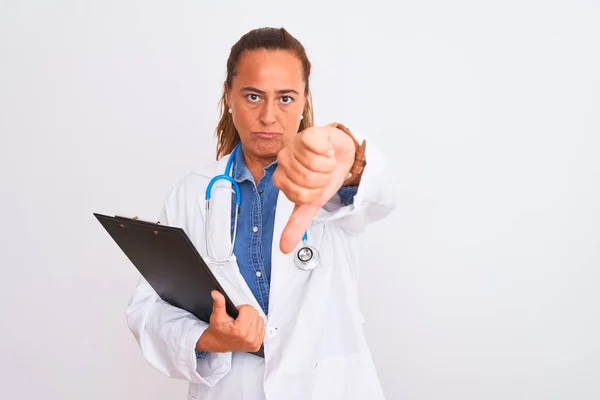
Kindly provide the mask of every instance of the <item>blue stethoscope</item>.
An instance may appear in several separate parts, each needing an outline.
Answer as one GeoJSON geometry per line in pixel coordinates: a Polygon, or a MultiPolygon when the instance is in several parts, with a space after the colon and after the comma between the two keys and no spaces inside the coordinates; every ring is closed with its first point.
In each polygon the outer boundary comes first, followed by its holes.
{"type": "MultiPolygon", "coordinates": [[[[213,263],[221,265],[227,263],[231,258],[233,254],[237,232],[237,227],[241,197],[241,193],[239,185],[230,174],[232,174],[232,164],[236,154],[241,144],[240,141],[234,148],[227,162],[224,174],[213,177],[210,181],[206,190],[205,199],[206,214],[205,231],[206,249],[208,257],[213,263]],[[232,190],[235,195],[236,206],[235,215],[235,219],[233,237],[230,250],[228,256],[222,260],[215,257],[211,256],[209,239],[210,203],[211,194],[213,185],[220,179],[228,180],[232,185],[232,190]]],[[[294,259],[295,265],[300,269],[306,271],[312,270],[319,265],[320,257],[317,249],[307,244],[308,238],[306,230],[302,240],[303,245],[296,253],[294,259]]]]}

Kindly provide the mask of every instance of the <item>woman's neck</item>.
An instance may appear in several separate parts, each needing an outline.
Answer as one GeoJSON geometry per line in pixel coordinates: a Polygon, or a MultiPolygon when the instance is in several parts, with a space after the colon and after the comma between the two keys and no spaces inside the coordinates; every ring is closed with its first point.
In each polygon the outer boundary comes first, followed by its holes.
{"type": "Polygon", "coordinates": [[[255,157],[246,153],[243,153],[245,163],[247,168],[253,176],[255,184],[258,184],[259,180],[263,177],[264,173],[264,168],[277,159],[275,158],[267,158],[255,157]]]}

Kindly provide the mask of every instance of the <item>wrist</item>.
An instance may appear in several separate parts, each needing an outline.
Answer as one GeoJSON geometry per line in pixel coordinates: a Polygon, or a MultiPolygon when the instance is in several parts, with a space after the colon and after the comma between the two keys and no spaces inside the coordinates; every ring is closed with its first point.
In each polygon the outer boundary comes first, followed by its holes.
{"type": "Polygon", "coordinates": [[[200,336],[196,343],[195,350],[199,352],[211,352],[211,350],[213,346],[211,344],[213,340],[212,339],[212,332],[209,326],[200,336]]]}
{"type": "Polygon", "coordinates": [[[363,171],[366,164],[366,141],[364,140],[360,144],[348,128],[342,124],[335,122],[332,123],[328,124],[328,126],[336,128],[350,138],[353,144],[354,156],[353,162],[348,172],[348,176],[343,182],[342,186],[358,186],[360,182],[363,171]]]}

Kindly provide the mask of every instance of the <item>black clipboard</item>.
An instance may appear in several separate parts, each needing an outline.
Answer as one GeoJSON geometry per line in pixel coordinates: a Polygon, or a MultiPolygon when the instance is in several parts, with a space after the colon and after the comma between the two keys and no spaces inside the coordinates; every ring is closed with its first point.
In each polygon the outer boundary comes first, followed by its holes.
{"type": "MultiPolygon", "coordinates": [[[[189,312],[204,322],[209,323],[213,302],[211,295],[211,290],[217,290],[224,295],[226,303],[226,311],[233,318],[237,318],[239,312],[189,238],[183,229],[137,219],[118,216],[110,216],[94,213],[94,215],[148,283],[152,286],[161,299],[174,306],[189,312]]],[[[264,346],[260,350],[250,353],[264,358],[264,346]]]]}

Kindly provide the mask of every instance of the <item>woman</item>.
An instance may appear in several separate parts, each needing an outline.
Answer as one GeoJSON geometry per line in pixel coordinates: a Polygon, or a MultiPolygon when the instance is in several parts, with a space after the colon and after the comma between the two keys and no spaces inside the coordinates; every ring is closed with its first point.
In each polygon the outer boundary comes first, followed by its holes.
{"type": "Polygon", "coordinates": [[[385,162],[383,156],[339,123],[314,128],[309,85],[311,65],[301,44],[284,29],[264,28],[248,32],[231,49],[224,86],[221,118],[217,130],[217,160],[190,173],[170,194],[163,210],[161,224],[183,227],[241,313],[234,321],[224,310],[224,298],[219,292],[213,292],[214,305],[209,325],[185,311],[166,304],[142,278],[127,311],[128,323],[146,359],[166,376],[189,380],[189,399],[250,400],[275,399],[384,399],[363,333],[357,297],[357,237],[368,223],[382,218],[391,212],[394,204],[383,182],[385,162]],[[223,179],[211,187],[210,219],[204,208],[205,193],[212,178],[223,173],[231,157],[231,177],[237,182],[241,198],[239,217],[236,224],[236,197],[229,192],[233,184],[223,179]],[[295,260],[305,232],[307,245],[318,251],[320,261],[314,269],[299,268],[295,260]],[[254,354],[264,342],[264,358],[254,354]],[[232,247],[234,256],[226,258],[232,247]]]}

